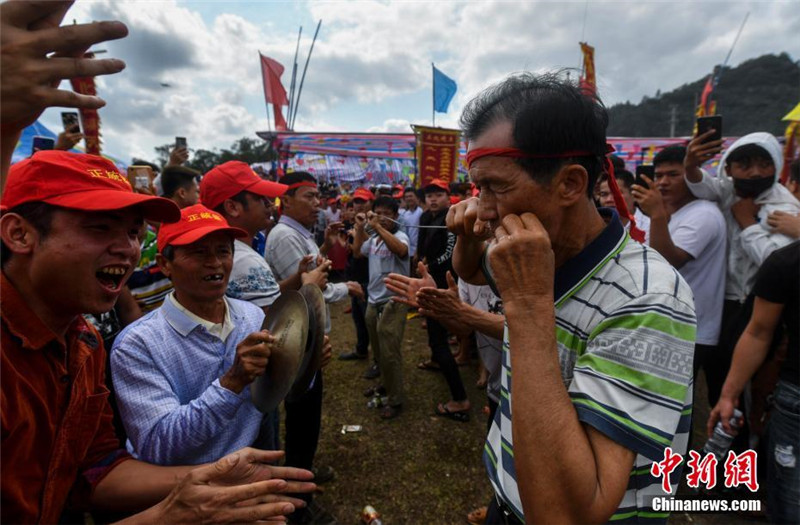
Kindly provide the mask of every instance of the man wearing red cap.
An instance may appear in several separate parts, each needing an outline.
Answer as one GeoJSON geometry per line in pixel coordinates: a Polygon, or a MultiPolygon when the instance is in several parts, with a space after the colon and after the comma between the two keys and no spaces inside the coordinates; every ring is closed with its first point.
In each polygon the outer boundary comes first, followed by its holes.
{"type": "Polygon", "coordinates": [[[120,449],[112,428],[112,418],[105,381],[105,352],[98,334],[80,315],[86,312],[104,312],[110,310],[139,258],[138,234],[144,219],[167,222],[178,220],[179,210],[168,200],[134,193],[126,179],[111,162],[99,157],[46,150],[12,167],[1,203],[2,274],[0,287],[3,299],[1,339],[2,375],[2,522],[57,522],[71,493],[72,505],[136,512],[160,501],[172,490],[172,495],[144,512],[141,519],[153,522],[195,521],[199,508],[207,520],[242,521],[254,518],[253,510],[262,518],[293,511],[288,499],[276,505],[244,504],[256,492],[264,494],[286,489],[284,480],[252,484],[275,476],[309,479],[310,473],[272,468],[260,463],[275,460],[275,453],[245,449],[210,466],[162,468],[137,461],[120,449]]]}
{"type": "MultiPolygon", "coordinates": [[[[363,360],[367,358],[370,341],[365,319],[367,304],[367,297],[351,296],[351,314],[356,330],[356,347],[350,352],[346,352],[339,355],[339,359],[344,361],[363,360]]],[[[369,273],[368,262],[366,258],[356,257],[351,245],[354,239],[354,232],[350,231],[348,254],[345,275],[348,280],[358,282],[366,291],[369,280],[369,273]]],[[[353,192],[353,213],[356,215],[360,213],[366,214],[371,209],[375,196],[368,188],[360,187],[353,192]]],[[[377,364],[373,364],[366,370],[368,380],[379,375],[377,364]]]]}
{"type": "Polygon", "coordinates": [[[246,163],[239,161],[229,161],[212,169],[203,177],[200,187],[200,195],[203,205],[222,215],[231,226],[239,228],[249,234],[245,240],[235,240],[234,261],[227,292],[228,296],[248,301],[266,310],[280,295],[281,290],[297,289],[306,282],[314,282],[324,287],[329,264],[322,264],[312,272],[306,272],[310,258],[305,258],[294,272],[279,283],[275,279],[272,269],[262,256],[251,247],[250,241],[257,233],[266,229],[273,211],[273,200],[286,193],[287,185],[261,179],[246,163]]]}
{"type": "Polygon", "coordinates": [[[182,210],[180,222],[162,225],[158,235],[158,263],[175,288],[159,309],[130,325],[116,338],[111,355],[111,366],[119,408],[129,438],[128,451],[147,462],[165,465],[202,463],[253,443],[260,430],[262,416],[251,400],[249,384],[263,373],[269,358],[272,336],[261,330],[265,312],[249,302],[224,297],[233,263],[234,239],[249,237],[243,229],[230,227],[221,215],[199,204],[182,210]]]}
{"type": "MultiPolygon", "coordinates": [[[[630,239],[615,210],[594,207],[592,190],[605,165],[607,114],[599,99],[555,75],[518,74],[486,90],[466,105],[461,121],[469,147],[467,155],[470,177],[481,190],[479,199],[465,200],[449,210],[448,227],[458,235],[453,264],[460,277],[473,284],[489,284],[504,303],[505,327],[499,404],[484,449],[484,462],[495,493],[485,522],[511,524],[533,522],[605,523],[620,520],[665,522],[670,514],[653,509],[654,497],[669,497],[662,487],[662,477],[650,475],[650,466],[664,459],[666,446],[679,452],[687,449],[692,403],[692,366],[696,325],[692,293],[686,282],[658,253],[630,239]]],[[[614,177],[608,177],[612,190],[618,193],[614,177]]]]}

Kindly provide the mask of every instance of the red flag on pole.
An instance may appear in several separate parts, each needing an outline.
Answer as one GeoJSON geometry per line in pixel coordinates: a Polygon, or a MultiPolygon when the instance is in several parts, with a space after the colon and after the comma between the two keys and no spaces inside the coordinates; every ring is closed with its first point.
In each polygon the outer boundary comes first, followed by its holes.
{"type": "Polygon", "coordinates": [[[286,91],[281,83],[280,78],[284,71],[284,67],[276,61],[259,53],[261,61],[262,76],[264,91],[266,102],[273,104],[273,110],[276,130],[284,132],[287,128],[287,124],[285,119],[282,114],[282,110],[281,106],[288,105],[288,99],[286,91]]]}
{"type": "Polygon", "coordinates": [[[713,74],[709,76],[702,92],[699,106],[697,110],[697,116],[710,116],[715,114],[715,106],[710,99],[714,87],[713,82],[713,74]]]}

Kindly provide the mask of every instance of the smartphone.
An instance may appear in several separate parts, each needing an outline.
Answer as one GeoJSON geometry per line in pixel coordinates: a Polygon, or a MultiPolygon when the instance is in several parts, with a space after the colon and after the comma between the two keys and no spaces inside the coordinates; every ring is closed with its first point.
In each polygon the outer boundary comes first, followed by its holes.
{"type": "Polygon", "coordinates": [[[712,129],[715,131],[706,141],[722,140],[722,115],[714,115],[716,116],[699,117],[697,120],[697,136],[701,135],[712,129]]]}
{"type": "Polygon", "coordinates": [[[639,185],[645,188],[649,189],[649,184],[642,178],[642,174],[646,176],[651,179],[649,180],[654,180],[655,176],[655,171],[654,165],[643,165],[636,166],[636,171],[635,184],[639,185]]]}
{"type": "Polygon", "coordinates": [[[50,150],[54,149],[55,143],[55,139],[49,137],[39,136],[34,136],[32,140],[32,147],[31,154],[35,153],[42,150],[50,150]]]}
{"type": "Polygon", "coordinates": [[[149,190],[154,176],[152,168],[146,165],[133,165],[128,167],[127,174],[129,182],[133,188],[138,189],[149,190]]]}
{"type": "Polygon", "coordinates": [[[68,132],[73,133],[80,132],[79,117],[78,112],[62,112],[61,114],[63,129],[68,132]]]}
{"type": "Polygon", "coordinates": [[[187,148],[187,142],[186,137],[176,137],[175,140],[175,148],[178,149],[183,148],[187,148]]]}

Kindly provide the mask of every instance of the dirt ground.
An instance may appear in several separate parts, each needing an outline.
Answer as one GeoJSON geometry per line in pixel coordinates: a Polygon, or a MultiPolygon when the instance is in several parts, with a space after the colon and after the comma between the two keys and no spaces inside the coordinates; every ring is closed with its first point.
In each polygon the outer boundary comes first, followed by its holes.
{"type": "MultiPolygon", "coordinates": [[[[335,480],[322,486],[323,491],[317,500],[335,515],[341,524],[357,524],[362,507],[370,504],[380,512],[384,524],[465,524],[467,512],[488,502],[492,493],[481,459],[488,417],[481,411],[486,404],[485,390],[476,389],[477,371],[475,366],[459,367],[472,407],[471,420],[466,424],[434,416],[434,404],[448,400],[449,391],[440,373],[416,369],[417,362],[430,357],[425,332],[419,318],[407,321],[403,344],[404,378],[408,400],[400,417],[390,421],[381,421],[376,410],[368,408],[361,392],[374,383],[361,377],[368,364],[364,361],[338,361],[334,357],[355,347],[355,332],[350,315],[345,313],[346,303],[338,303],[331,308],[334,359],[325,372],[325,392],[322,429],[316,465],[331,465],[338,473],[335,480]],[[362,432],[342,434],[342,425],[362,425],[362,432]]],[[[677,513],[670,518],[670,524],[745,524],[762,522],[733,514],[699,514],[677,513]]],[[[706,403],[698,402],[696,406],[695,431],[697,442],[702,444],[705,422],[709,409],[706,403]]],[[[699,400],[705,399],[704,392],[697,392],[699,400]]]]}

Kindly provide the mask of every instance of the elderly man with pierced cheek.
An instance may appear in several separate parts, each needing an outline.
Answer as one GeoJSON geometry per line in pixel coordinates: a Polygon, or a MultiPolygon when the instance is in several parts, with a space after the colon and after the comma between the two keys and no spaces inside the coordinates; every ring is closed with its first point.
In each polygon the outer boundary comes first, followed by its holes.
{"type": "MultiPolygon", "coordinates": [[[[71,507],[142,513],[132,519],[157,523],[198,521],[239,522],[291,513],[300,502],[276,493],[290,490],[294,493],[313,490],[314,484],[286,480],[309,480],[311,472],[269,467],[282,453],[242,449],[212,465],[161,467],[135,460],[119,447],[112,425],[112,414],[105,385],[105,351],[98,333],[80,315],[111,310],[139,258],[138,232],[145,219],[167,223],[179,220],[180,211],[170,200],[134,193],[126,179],[111,162],[100,157],[45,150],[11,168],[1,203],[2,273],[1,385],[2,403],[2,523],[58,522],[69,496],[71,507]]],[[[198,279],[205,284],[201,296],[211,297],[210,288],[220,287],[221,261],[214,255],[214,271],[198,279]]],[[[234,374],[228,384],[234,389],[257,370],[251,367],[242,374],[234,374]]],[[[168,401],[165,394],[150,409],[159,409],[168,401]]],[[[171,360],[185,362],[187,357],[173,354],[171,360]]],[[[215,460],[233,447],[205,460],[215,460]]],[[[167,232],[177,228],[165,223],[167,232]]]]}
{"type": "Polygon", "coordinates": [[[261,328],[265,312],[254,304],[225,296],[233,262],[234,239],[248,237],[247,231],[231,227],[220,214],[198,204],[182,209],[180,222],[162,225],[158,235],[158,262],[164,274],[172,280],[174,290],[161,307],[127,327],[116,339],[111,355],[112,373],[121,415],[129,438],[127,449],[136,457],[154,463],[165,465],[202,463],[253,443],[261,426],[262,415],[252,403],[249,386],[254,379],[263,374],[269,359],[272,336],[261,328]]]}

